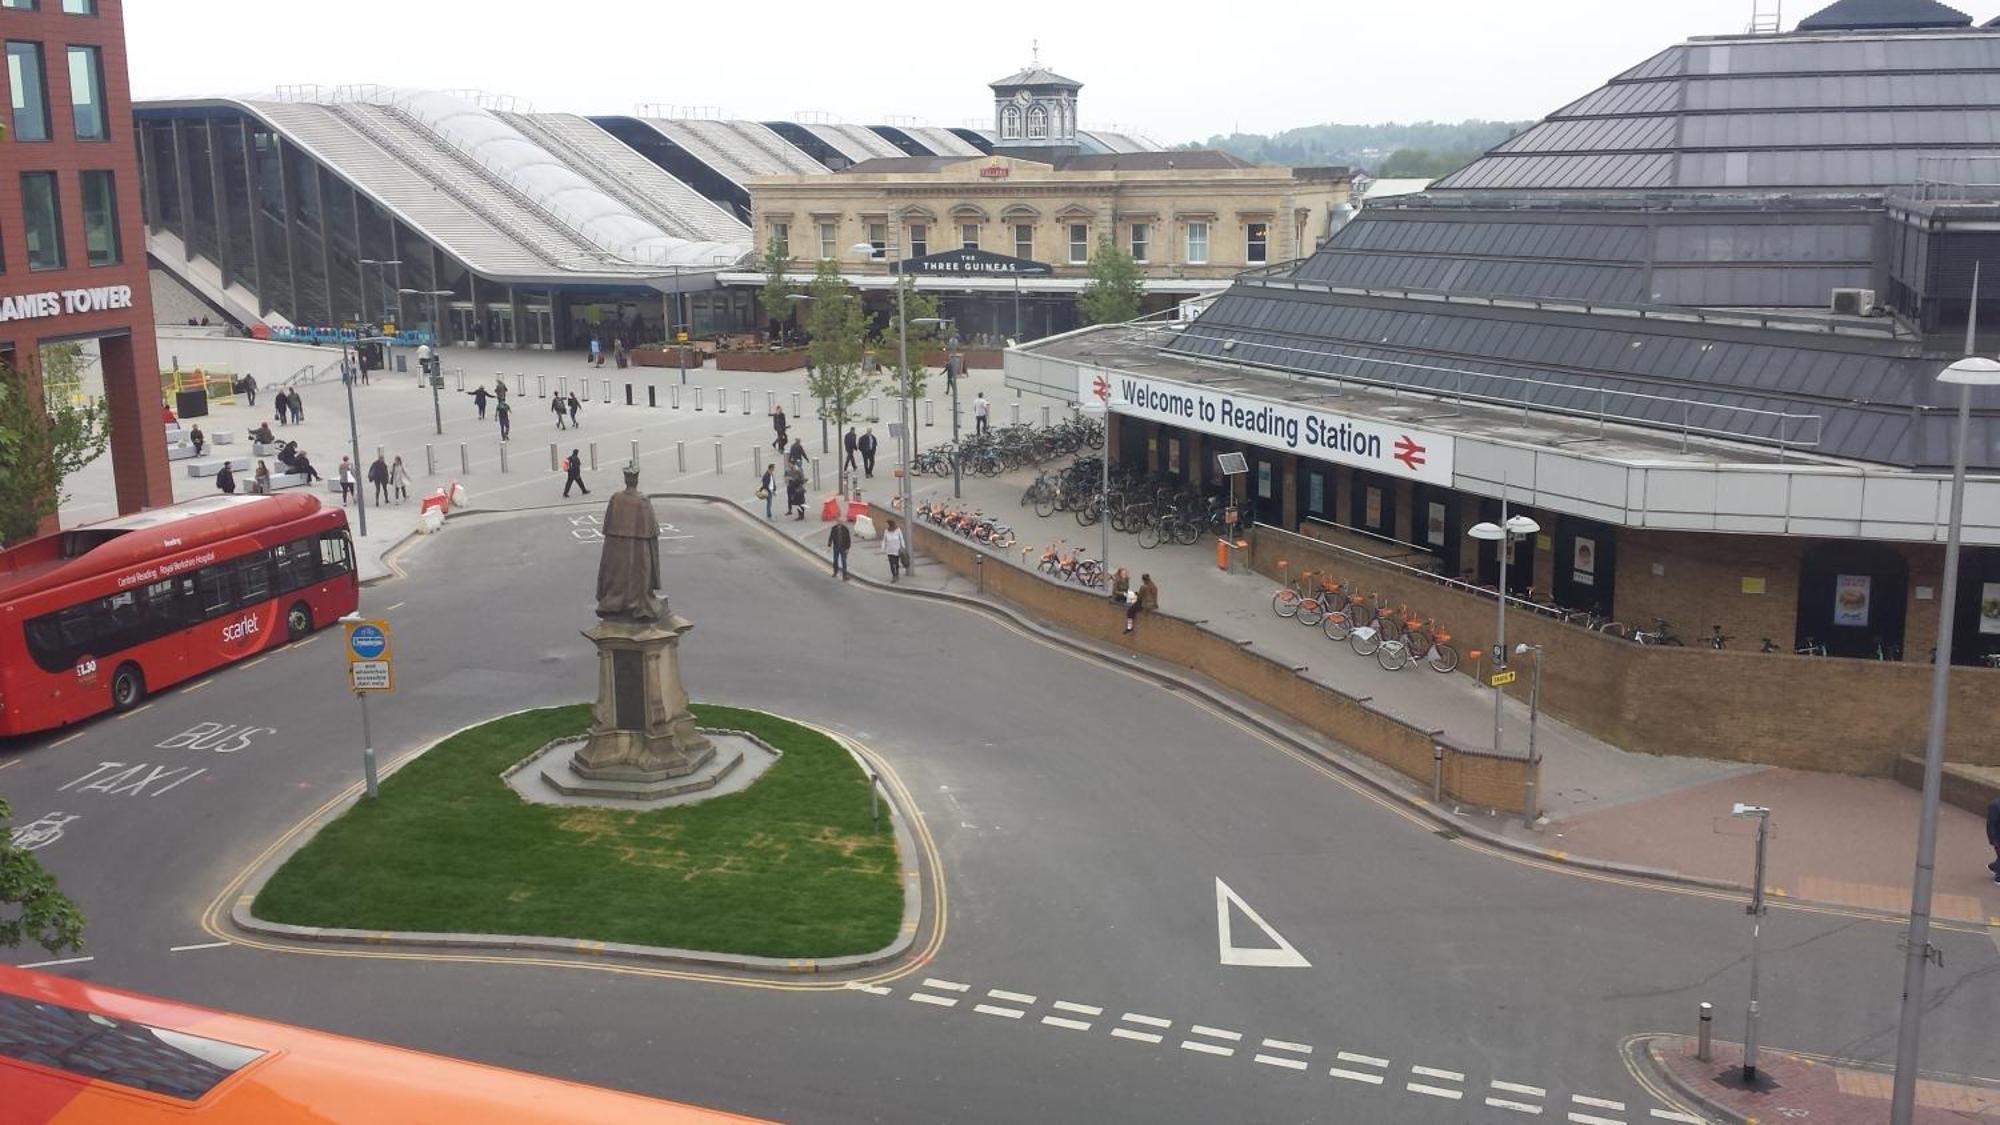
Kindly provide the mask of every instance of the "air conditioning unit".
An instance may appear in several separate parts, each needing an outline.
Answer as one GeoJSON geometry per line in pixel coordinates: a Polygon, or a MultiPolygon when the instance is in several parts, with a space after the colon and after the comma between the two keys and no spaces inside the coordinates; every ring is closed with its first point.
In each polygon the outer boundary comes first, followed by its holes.
{"type": "Polygon", "coordinates": [[[1860,316],[1872,315],[1876,305],[1876,292],[1871,289],[1849,288],[1838,288],[1831,290],[1830,311],[1837,315],[1860,316]]]}

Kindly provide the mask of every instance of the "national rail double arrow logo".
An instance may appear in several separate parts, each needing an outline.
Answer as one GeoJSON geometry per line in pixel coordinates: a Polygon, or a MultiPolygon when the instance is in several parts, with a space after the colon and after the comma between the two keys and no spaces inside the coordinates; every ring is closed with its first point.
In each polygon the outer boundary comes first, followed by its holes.
{"type": "Polygon", "coordinates": [[[1103,402],[1108,402],[1111,387],[1108,378],[1102,374],[1093,377],[1092,388],[1093,394],[1103,402]]]}
{"type": "Polygon", "coordinates": [[[1424,455],[1426,447],[1417,443],[1406,435],[1400,435],[1394,445],[1393,458],[1405,464],[1410,470],[1415,471],[1427,461],[1424,455]]]}

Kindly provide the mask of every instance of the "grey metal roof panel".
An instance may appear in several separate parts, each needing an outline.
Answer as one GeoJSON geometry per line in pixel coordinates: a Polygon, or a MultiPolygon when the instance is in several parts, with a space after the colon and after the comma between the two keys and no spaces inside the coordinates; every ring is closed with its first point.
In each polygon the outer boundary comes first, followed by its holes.
{"type": "Polygon", "coordinates": [[[1797,26],[1799,31],[1856,30],[1890,28],[1909,29],[1965,27],[1972,23],[1971,17],[1936,0],[1837,0],[1833,4],[1801,20],[1797,26]]]}

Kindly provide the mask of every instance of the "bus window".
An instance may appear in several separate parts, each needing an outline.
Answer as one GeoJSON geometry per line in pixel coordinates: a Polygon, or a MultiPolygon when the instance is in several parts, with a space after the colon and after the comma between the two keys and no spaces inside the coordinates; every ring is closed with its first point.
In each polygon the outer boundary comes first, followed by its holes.
{"type": "Polygon", "coordinates": [[[352,568],[352,560],[350,544],[346,535],[323,535],[318,543],[321,562],[321,578],[329,578],[348,573],[352,568]]]}
{"type": "Polygon", "coordinates": [[[74,606],[57,613],[57,623],[63,644],[72,653],[82,653],[92,646],[96,634],[90,623],[90,606],[74,606]]]}
{"type": "Polygon", "coordinates": [[[179,628],[182,622],[173,578],[153,583],[144,588],[144,612],[148,636],[157,637],[179,628]]]}
{"type": "Polygon", "coordinates": [[[317,566],[313,539],[307,538],[280,545],[272,549],[273,590],[278,593],[287,593],[313,583],[316,579],[317,566]]]}
{"type": "Polygon", "coordinates": [[[25,625],[24,631],[29,652],[38,667],[47,672],[57,672],[67,670],[71,665],[67,646],[63,643],[60,629],[53,614],[30,619],[25,625]]]}
{"type": "Polygon", "coordinates": [[[271,598],[271,592],[267,557],[262,551],[238,561],[236,565],[239,592],[238,605],[251,606],[271,598]]]}
{"type": "Polygon", "coordinates": [[[197,601],[202,618],[212,617],[227,611],[232,605],[231,584],[227,566],[212,566],[201,569],[196,575],[197,601]]]}

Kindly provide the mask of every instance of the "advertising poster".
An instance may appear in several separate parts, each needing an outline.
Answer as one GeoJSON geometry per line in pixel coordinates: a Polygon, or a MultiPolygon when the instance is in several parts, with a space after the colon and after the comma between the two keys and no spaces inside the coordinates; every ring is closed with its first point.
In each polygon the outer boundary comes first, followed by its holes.
{"type": "Polygon", "coordinates": [[[1258,491],[1258,498],[1268,500],[1272,498],[1272,463],[1267,461],[1260,461],[1257,465],[1258,491]]]}
{"type": "Polygon", "coordinates": [[[1169,438],[1167,443],[1168,461],[1167,471],[1172,474],[1179,474],[1181,470],[1181,442],[1174,438],[1169,438]]]}
{"type": "Polygon", "coordinates": [[[1365,498],[1365,513],[1364,526],[1370,529],[1380,530],[1382,522],[1382,492],[1378,487],[1366,487],[1365,498]]]}
{"type": "Polygon", "coordinates": [[[1983,583],[1979,605],[1979,625],[1978,632],[1983,635],[1993,635],[2000,634],[2000,583],[1983,583]]]}
{"type": "Polygon", "coordinates": [[[1322,513],[1326,512],[1324,489],[1325,491],[1325,480],[1322,474],[1315,472],[1308,474],[1308,510],[1313,513],[1322,513]]]}
{"type": "Polygon", "coordinates": [[[1573,580],[1579,584],[1593,587],[1596,563],[1596,547],[1593,539],[1577,535],[1574,540],[1573,553],[1573,580]]]}
{"type": "Polygon", "coordinates": [[[1431,546],[1444,547],[1446,542],[1446,504],[1433,501],[1428,504],[1426,539],[1431,546]]]}
{"type": "Polygon", "coordinates": [[[1854,627],[1866,627],[1869,622],[1869,605],[1872,580],[1870,576],[1839,575],[1836,582],[1833,624],[1837,626],[1854,627]]]}

